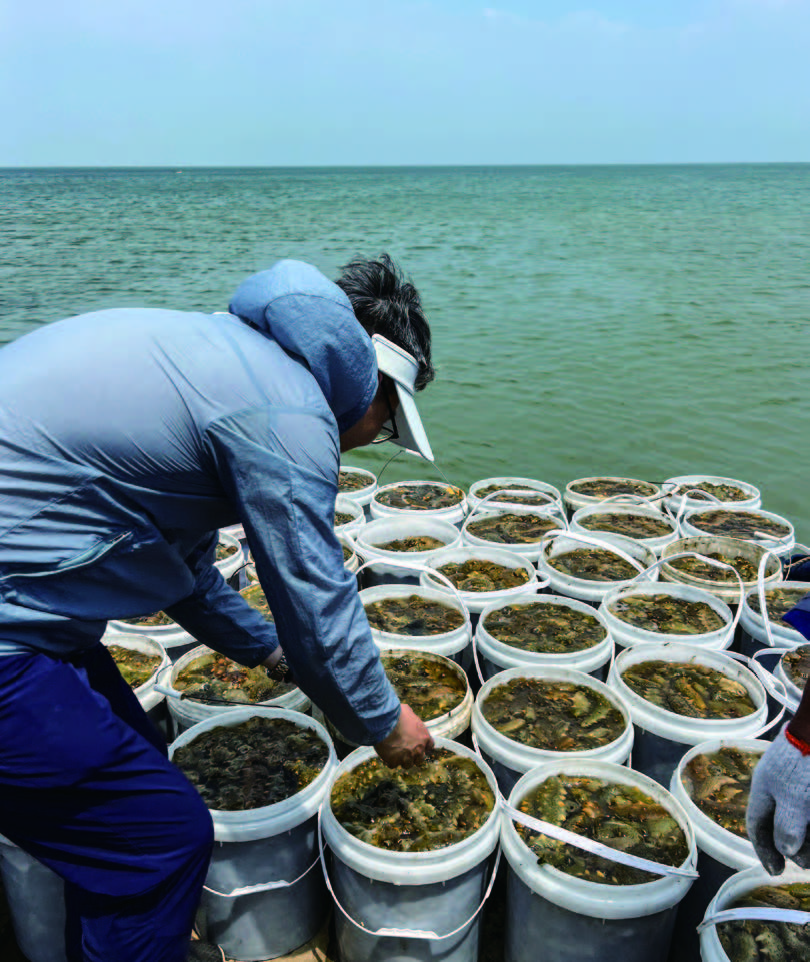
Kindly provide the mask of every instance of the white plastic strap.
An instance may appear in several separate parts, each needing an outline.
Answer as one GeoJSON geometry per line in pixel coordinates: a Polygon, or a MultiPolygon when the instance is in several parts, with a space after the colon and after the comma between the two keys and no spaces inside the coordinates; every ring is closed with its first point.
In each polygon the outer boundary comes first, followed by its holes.
{"type": "MultiPolygon", "coordinates": [[[[330,880],[325,859],[321,823],[322,803],[318,813],[318,835],[320,859],[326,886],[332,897],[336,906],[348,921],[367,934],[379,937],[410,938],[433,941],[441,941],[451,938],[463,930],[472,923],[482,910],[491,893],[496,878],[501,856],[501,851],[499,846],[489,882],[480,904],[473,914],[462,924],[450,932],[440,935],[431,930],[404,929],[384,927],[376,930],[369,929],[353,918],[343,907],[339,901],[330,880]]],[[[499,803],[496,798],[496,810],[499,803]]]]}
{"type": "Polygon", "coordinates": [[[665,865],[626,853],[580,835],[548,822],[530,816],[516,809],[507,803],[504,803],[504,809],[512,819],[537,832],[574,846],[580,849],[617,863],[659,875],[672,875],[689,878],[698,878],[698,873],[693,867],[685,868],[665,865]]]}
{"type": "Polygon", "coordinates": [[[721,500],[713,495],[698,488],[694,488],[682,490],[680,485],[676,485],[669,495],[673,495],[677,494],[681,496],[681,503],[675,520],[680,525],[687,507],[687,500],[691,494],[699,494],[701,500],[706,500],[719,505],[724,504],[721,500]]]}
{"type": "Polygon", "coordinates": [[[712,915],[706,917],[697,927],[697,933],[701,932],[706,928],[726,921],[754,920],[773,921],[806,925],[810,924],[810,912],[805,912],[774,907],[742,907],[738,908],[719,911],[712,915]]]}
{"type": "Polygon", "coordinates": [[[542,540],[551,542],[557,537],[562,536],[573,541],[579,542],[612,552],[629,562],[639,573],[634,580],[644,576],[648,570],[652,570],[653,566],[649,569],[645,569],[639,561],[609,540],[570,531],[549,531],[542,540]]]}
{"type": "Polygon", "coordinates": [[[314,862],[300,875],[295,879],[291,881],[286,881],[282,880],[245,886],[233,890],[229,892],[220,892],[206,885],[202,886],[206,891],[218,896],[225,898],[235,898],[256,893],[275,890],[294,886],[306,876],[318,863],[319,859],[316,858],[314,862]]]}

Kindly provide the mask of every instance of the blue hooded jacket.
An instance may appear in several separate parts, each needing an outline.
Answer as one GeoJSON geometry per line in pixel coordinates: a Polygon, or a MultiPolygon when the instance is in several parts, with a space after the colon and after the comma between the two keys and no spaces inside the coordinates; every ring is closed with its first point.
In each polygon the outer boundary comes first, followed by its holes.
{"type": "Polygon", "coordinates": [[[41,327],[0,349],[0,655],[35,650],[63,656],[99,642],[108,621],[164,610],[198,640],[248,666],[260,664],[281,641],[298,684],[350,739],[362,743],[380,742],[396,724],[400,706],[381,666],[352,574],[347,571],[333,525],[340,455],[338,435],[362,417],[377,390],[377,366],[371,341],[354,316],[347,296],[311,265],[284,260],[245,281],[235,293],[227,315],[144,309],[117,309],[81,315],[41,327]],[[268,623],[226,584],[213,564],[218,528],[242,522],[276,625],[268,623]]]}

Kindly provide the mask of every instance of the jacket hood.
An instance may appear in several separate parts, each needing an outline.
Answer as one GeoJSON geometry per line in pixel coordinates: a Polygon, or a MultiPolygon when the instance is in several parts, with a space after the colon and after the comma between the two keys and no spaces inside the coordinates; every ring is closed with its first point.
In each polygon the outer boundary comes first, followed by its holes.
{"type": "Polygon", "coordinates": [[[274,340],[288,352],[302,358],[315,378],[337,421],[338,431],[342,433],[358,421],[367,410],[377,391],[377,363],[371,339],[357,320],[346,294],[312,265],[293,260],[282,260],[267,270],[252,275],[238,287],[229,305],[229,311],[274,340]]]}

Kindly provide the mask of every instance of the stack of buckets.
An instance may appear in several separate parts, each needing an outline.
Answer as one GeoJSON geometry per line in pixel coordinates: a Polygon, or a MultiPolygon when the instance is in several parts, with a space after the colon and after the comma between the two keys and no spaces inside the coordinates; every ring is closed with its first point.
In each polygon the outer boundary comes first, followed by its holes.
{"type": "MultiPolygon", "coordinates": [[[[796,643],[777,629],[758,634],[753,616],[747,622],[735,602],[691,585],[658,580],[666,558],[685,546],[677,537],[689,512],[706,504],[687,493],[698,476],[685,477],[638,509],[649,513],[668,503],[673,535],[646,544],[592,532],[568,520],[594,515],[596,499],[578,495],[575,481],[564,492],[531,478],[494,478],[475,483],[461,505],[435,511],[398,511],[379,504],[377,479],[368,471],[368,486],[349,496],[351,521],[341,534],[358,555],[363,601],[414,593],[443,600],[464,614],[464,626],[446,636],[406,636],[373,632],[380,649],[415,648],[452,660],[467,672],[471,688],[463,726],[436,733],[436,744],[475,760],[499,800],[489,819],[465,841],[435,852],[402,853],[379,850],[351,836],[335,819],[328,801],[334,780],[373,755],[373,749],[358,747],[339,762],[326,726],[294,708],[235,707],[203,719],[187,718],[170,752],[205,730],[262,714],[288,718],[315,731],[330,747],[329,763],[309,789],[276,806],[239,813],[212,812],[217,842],[201,905],[204,936],[221,944],[229,957],[250,962],[283,956],[315,936],[333,910],[342,962],[394,961],[476,962],[483,906],[495,883],[501,852],[506,865],[505,962],[574,962],[618,956],[628,962],[684,962],[727,962],[709,926],[698,939],[696,927],[706,912],[723,906],[738,877],[752,878],[759,869],[750,845],[702,818],[682,787],[682,769],[691,756],[726,744],[761,747],[774,689],[744,662],[733,660],[728,650],[741,644],[736,621],[741,620],[746,655],[770,644],[778,650],[796,643]],[[516,830],[513,814],[526,794],[548,777],[569,771],[637,786],[663,804],[683,828],[690,852],[682,865],[660,871],[657,880],[636,886],[606,886],[580,880],[539,863],[516,830]],[[626,719],[622,735],[602,751],[587,753],[535,752],[493,732],[479,708],[492,688],[516,676],[575,681],[601,691],[626,719]],[[632,589],[706,601],[721,617],[723,628],[687,639],[628,630],[609,612],[610,600],[629,588],[630,582],[599,584],[560,579],[547,559],[588,539],[610,544],[650,573],[632,589]],[[686,658],[708,664],[743,682],[755,700],[755,715],[731,724],[661,718],[622,684],[623,666],[649,657],[674,661],[686,658]],[[553,603],[591,614],[605,630],[592,648],[563,657],[523,652],[497,641],[486,629],[488,615],[508,604],[553,603]],[[475,539],[466,521],[508,503],[508,496],[481,499],[476,492],[494,484],[502,491],[529,486],[543,495],[544,509],[554,517],[557,533],[522,553],[475,539]],[[521,588],[482,594],[449,591],[433,570],[444,562],[483,558],[526,572],[521,588]],[[385,551],[381,544],[416,534],[435,536],[443,547],[415,555],[385,551]]],[[[57,945],[46,956],[28,953],[31,962],[62,962],[57,945]]],[[[757,489],[739,482],[753,507],[760,507],[757,489]]],[[[771,567],[768,582],[779,580],[771,567]]]]}

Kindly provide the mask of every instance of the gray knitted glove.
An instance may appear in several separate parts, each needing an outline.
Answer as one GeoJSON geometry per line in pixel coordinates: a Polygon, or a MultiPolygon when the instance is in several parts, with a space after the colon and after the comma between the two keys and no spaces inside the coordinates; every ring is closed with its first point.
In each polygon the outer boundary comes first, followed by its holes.
{"type": "Polygon", "coordinates": [[[792,858],[801,868],[810,868],[810,832],[806,834],[810,820],[810,751],[806,754],[787,739],[785,725],[755,767],[751,786],[746,819],[748,835],[763,866],[772,876],[781,873],[785,867],[785,857],[792,858]]]}

